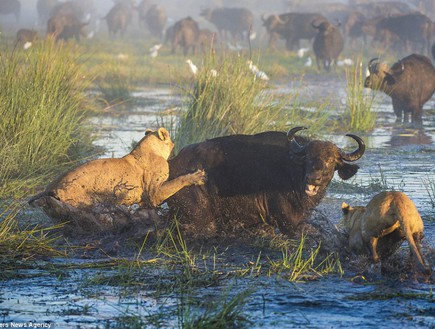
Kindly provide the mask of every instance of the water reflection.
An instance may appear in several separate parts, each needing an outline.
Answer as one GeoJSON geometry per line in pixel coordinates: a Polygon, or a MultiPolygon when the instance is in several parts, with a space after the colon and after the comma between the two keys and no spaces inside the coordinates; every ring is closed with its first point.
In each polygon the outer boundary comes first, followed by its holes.
{"type": "Polygon", "coordinates": [[[419,145],[432,144],[433,141],[431,136],[422,129],[413,129],[401,128],[397,128],[393,130],[389,143],[388,144],[392,146],[415,145],[413,144],[419,145]]]}

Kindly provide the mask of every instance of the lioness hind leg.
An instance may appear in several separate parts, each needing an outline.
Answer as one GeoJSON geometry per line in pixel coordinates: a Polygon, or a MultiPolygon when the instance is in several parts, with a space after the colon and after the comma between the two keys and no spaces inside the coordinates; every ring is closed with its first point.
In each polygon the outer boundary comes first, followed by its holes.
{"type": "Polygon", "coordinates": [[[393,232],[398,228],[400,227],[400,225],[399,221],[396,221],[396,223],[392,225],[392,226],[382,230],[379,235],[375,237],[371,237],[370,242],[373,259],[373,260],[375,263],[379,262],[379,257],[377,251],[377,247],[378,239],[383,237],[393,232]]]}
{"type": "Polygon", "coordinates": [[[426,263],[424,259],[421,246],[421,242],[424,237],[424,233],[422,232],[417,232],[412,234],[416,248],[417,255],[415,256],[420,259],[415,259],[412,255],[412,248],[410,244],[410,255],[411,257],[423,273],[427,274],[431,274],[432,272],[431,266],[426,263]]]}

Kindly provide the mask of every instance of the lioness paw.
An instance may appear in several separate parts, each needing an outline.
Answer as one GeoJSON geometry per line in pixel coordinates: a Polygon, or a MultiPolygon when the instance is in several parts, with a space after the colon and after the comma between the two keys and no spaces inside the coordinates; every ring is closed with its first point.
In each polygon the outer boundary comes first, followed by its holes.
{"type": "Polygon", "coordinates": [[[206,183],[207,179],[207,175],[205,171],[199,169],[194,173],[190,174],[192,180],[192,184],[197,185],[202,185],[206,183]]]}

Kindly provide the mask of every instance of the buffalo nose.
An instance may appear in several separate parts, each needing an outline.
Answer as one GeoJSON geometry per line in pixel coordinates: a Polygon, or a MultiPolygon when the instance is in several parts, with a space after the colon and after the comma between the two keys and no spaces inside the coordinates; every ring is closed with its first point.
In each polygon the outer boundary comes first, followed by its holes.
{"type": "Polygon", "coordinates": [[[322,176],[320,172],[315,172],[311,174],[310,174],[308,178],[308,183],[313,184],[317,184],[321,182],[322,176]]]}

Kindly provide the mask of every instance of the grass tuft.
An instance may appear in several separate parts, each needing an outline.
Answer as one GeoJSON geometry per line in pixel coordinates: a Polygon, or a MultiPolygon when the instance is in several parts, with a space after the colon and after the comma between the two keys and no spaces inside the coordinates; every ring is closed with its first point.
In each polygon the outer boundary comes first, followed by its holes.
{"type": "Polygon", "coordinates": [[[347,130],[357,132],[364,132],[373,130],[375,125],[376,117],[376,113],[372,111],[376,94],[375,92],[367,92],[364,87],[365,75],[363,69],[362,63],[359,59],[352,67],[346,69],[346,106],[343,114],[342,115],[342,120],[347,130]]]}
{"type": "Polygon", "coordinates": [[[276,273],[280,275],[284,274],[289,282],[294,282],[317,279],[323,275],[337,272],[342,274],[343,272],[338,256],[332,253],[328,255],[322,260],[319,262],[317,258],[320,249],[320,245],[313,251],[310,250],[307,254],[305,243],[305,236],[302,236],[299,245],[294,249],[286,245],[282,250],[282,259],[278,260],[270,260],[270,265],[269,274],[276,273]]]}
{"type": "Polygon", "coordinates": [[[224,53],[219,61],[213,56],[208,57],[193,80],[193,85],[186,93],[186,99],[176,131],[175,145],[179,149],[189,144],[220,136],[236,134],[252,134],[269,130],[277,130],[286,131],[291,125],[309,125],[311,134],[315,132],[312,122],[316,122],[316,126],[321,127],[330,115],[321,108],[310,111],[303,110],[297,102],[297,94],[274,95],[270,90],[267,82],[257,79],[250,70],[246,58],[224,53]],[[217,70],[217,75],[211,74],[212,70],[217,70]]]}

